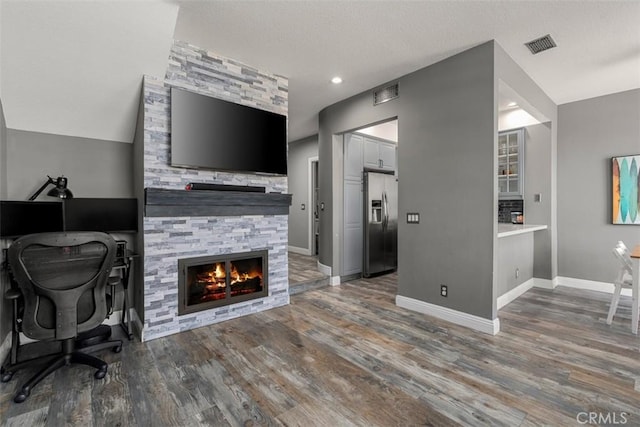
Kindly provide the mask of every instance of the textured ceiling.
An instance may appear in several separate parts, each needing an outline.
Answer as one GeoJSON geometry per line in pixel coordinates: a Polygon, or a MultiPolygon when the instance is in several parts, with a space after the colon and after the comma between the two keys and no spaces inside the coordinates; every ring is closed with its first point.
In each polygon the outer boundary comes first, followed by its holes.
{"type": "Polygon", "coordinates": [[[408,1],[210,2],[182,1],[176,29],[176,37],[266,70],[289,77],[290,140],[317,133],[317,112],[326,106],[431,64],[483,42],[495,39],[553,101],[559,104],[640,87],[640,2],[590,1],[408,1]],[[523,43],[550,33],[559,47],[533,56],[523,43]],[[335,87],[328,82],[337,73],[345,82],[335,87]]]}
{"type": "Polygon", "coordinates": [[[1,24],[0,94],[9,128],[131,142],[142,74],[163,77],[171,38],[180,39],[263,70],[289,77],[289,140],[295,140],[317,132],[317,114],[322,108],[494,38],[555,103],[560,104],[640,87],[640,1],[216,1],[48,1],[32,2],[1,0],[1,24]],[[550,33],[559,47],[533,56],[522,43],[550,33]],[[329,79],[338,73],[345,81],[340,85],[330,85],[329,79]]]}

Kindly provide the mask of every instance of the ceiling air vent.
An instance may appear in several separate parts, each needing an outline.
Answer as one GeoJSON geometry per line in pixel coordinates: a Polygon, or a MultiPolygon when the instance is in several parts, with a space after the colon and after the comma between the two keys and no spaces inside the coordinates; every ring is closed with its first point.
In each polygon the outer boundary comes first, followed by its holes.
{"type": "Polygon", "coordinates": [[[396,84],[392,85],[376,91],[373,94],[373,101],[374,106],[394,99],[399,96],[399,90],[397,82],[396,84]]]}
{"type": "Polygon", "coordinates": [[[541,52],[552,48],[557,46],[556,44],[549,34],[529,42],[525,44],[534,55],[541,52]]]}

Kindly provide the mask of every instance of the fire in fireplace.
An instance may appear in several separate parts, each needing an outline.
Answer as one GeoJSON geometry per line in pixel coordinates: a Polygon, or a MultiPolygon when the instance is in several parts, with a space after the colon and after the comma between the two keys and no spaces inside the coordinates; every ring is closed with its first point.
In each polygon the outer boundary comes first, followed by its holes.
{"type": "Polygon", "coordinates": [[[253,252],[182,259],[178,260],[179,274],[179,314],[185,314],[262,297],[268,296],[267,280],[267,251],[255,251],[253,252]]]}

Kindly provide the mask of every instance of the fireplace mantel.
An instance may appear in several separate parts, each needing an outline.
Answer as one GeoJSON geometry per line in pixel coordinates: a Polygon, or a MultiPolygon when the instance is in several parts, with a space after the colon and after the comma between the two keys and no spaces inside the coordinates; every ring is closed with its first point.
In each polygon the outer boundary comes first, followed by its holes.
{"type": "Polygon", "coordinates": [[[288,215],[292,198],[292,194],[274,193],[264,193],[233,191],[219,191],[183,190],[152,188],[146,188],[144,213],[146,217],[219,216],[264,215],[288,215]]]}

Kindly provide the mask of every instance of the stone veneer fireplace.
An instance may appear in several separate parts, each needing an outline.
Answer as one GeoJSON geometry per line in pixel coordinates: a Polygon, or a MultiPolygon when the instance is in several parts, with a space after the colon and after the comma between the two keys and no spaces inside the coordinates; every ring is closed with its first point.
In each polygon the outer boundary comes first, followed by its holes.
{"type": "Polygon", "coordinates": [[[145,76],[143,82],[143,97],[134,146],[136,169],[136,193],[141,203],[142,227],[138,237],[137,250],[141,254],[137,281],[136,306],[143,341],[152,339],[289,304],[287,247],[288,243],[288,210],[292,197],[287,194],[287,178],[283,176],[270,176],[177,168],[170,167],[170,88],[175,87],[287,115],[288,83],[287,78],[263,72],[180,41],[175,41],[172,47],[164,80],[145,76]],[[238,298],[223,306],[207,305],[203,311],[180,310],[179,279],[179,259],[193,259],[251,253],[262,250],[265,254],[263,291],[251,299],[238,298]],[[256,186],[265,187],[266,193],[250,193],[195,191],[185,191],[185,185],[190,182],[256,186]]]}

